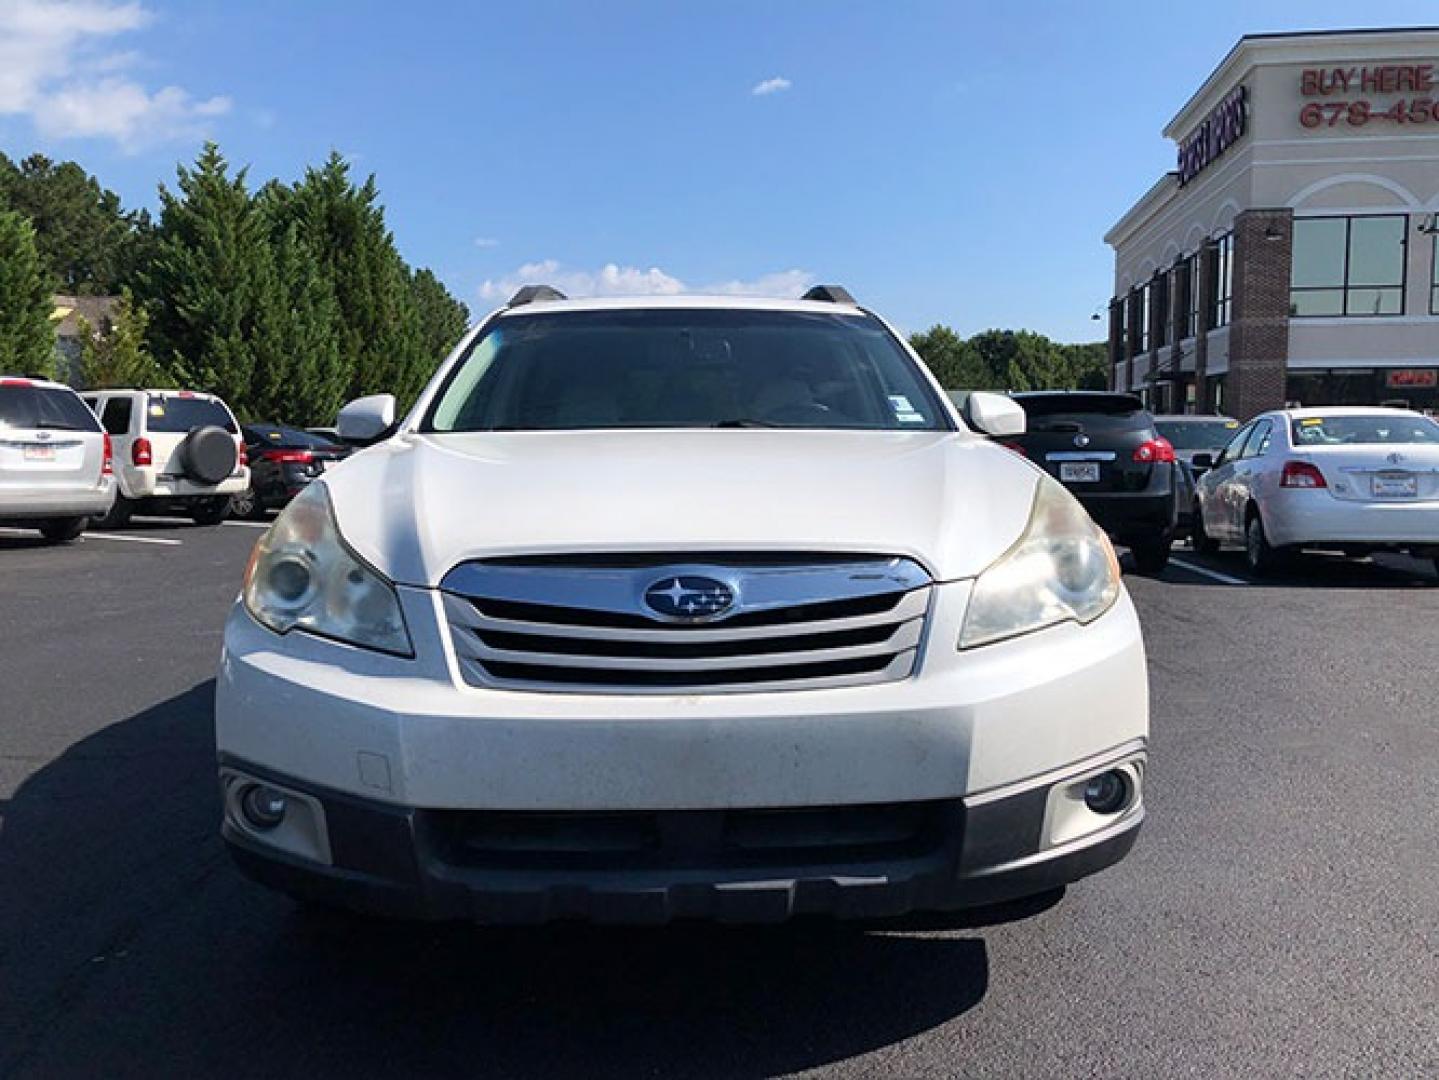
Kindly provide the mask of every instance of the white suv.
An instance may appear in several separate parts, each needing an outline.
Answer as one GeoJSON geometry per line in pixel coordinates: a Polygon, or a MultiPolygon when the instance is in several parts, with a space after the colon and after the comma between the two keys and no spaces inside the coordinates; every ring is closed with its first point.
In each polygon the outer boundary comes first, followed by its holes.
{"type": "Polygon", "coordinates": [[[216,525],[227,516],[230,496],[248,489],[249,479],[244,443],[237,422],[227,405],[215,395],[181,390],[99,390],[81,395],[95,412],[113,441],[119,490],[112,509],[95,523],[104,528],[122,527],[134,513],[173,513],[192,518],[197,524],[216,525]]]}
{"type": "Polygon", "coordinates": [[[40,379],[0,376],[0,523],[38,529],[51,543],[71,542],[83,532],[91,516],[107,513],[115,497],[111,440],[72,389],[62,384],[40,379]]]}
{"type": "Polygon", "coordinates": [[[285,509],[258,546],[225,632],[215,715],[226,840],[247,874],[302,898],[415,916],[500,922],[556,919],[769,921],[811,911],[865,917],[997,903],[1059,887],[1121,859],[1142,822],[1149,703],[1141,632],[1109,543],[1068,491],[1029,462],[984,438],[1021,432],[1024,413],[1007,397],[971,394],[961,420],[902,337],[833,286],[796,301],[685,298],[567,301],[547,287],[529,287],[468,334],[398,426],[390,398],[361,399],[340,413],[347,440],[388,438],[328,470],[285,509]]]}

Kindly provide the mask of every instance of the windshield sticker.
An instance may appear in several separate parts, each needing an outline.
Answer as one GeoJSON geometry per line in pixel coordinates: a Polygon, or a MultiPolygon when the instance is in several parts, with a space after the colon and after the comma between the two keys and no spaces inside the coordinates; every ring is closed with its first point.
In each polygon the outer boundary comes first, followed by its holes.
{"type": "Polygon", "coordinates": [[[1300,420],[1300,424],[1304,426],[1313,426],[1322,425],[1324,422],[1323,418],[1306,418],[1300,420]]]}
{"type": "Polygon", "coordinates": [[[1239,421],[1235,420],[1231,420],[1226,422],[1224,426],[1229,429],[1234,429],[1239,427],[1239,421]]]}
{"type": "Polygon", "coordinates": [[[890,395],[888,399],[893,409],[896,414],[905,413],[913,413],[914,411],[906,396],[900,395],[890,395]]]}
{"type": "Polygon", "coordinates": [[[149,407],[149,415],[157,418],[165,416],[165,409],[162,404],[152,403],[149,407]]]}

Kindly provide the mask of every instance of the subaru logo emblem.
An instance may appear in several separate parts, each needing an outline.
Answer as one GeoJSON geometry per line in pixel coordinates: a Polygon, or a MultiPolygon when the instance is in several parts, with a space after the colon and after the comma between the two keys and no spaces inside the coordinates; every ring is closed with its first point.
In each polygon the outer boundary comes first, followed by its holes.
{"type": "Polygon", "coordinates": [[[1083,433],[1075,435],[1073,442],[1075,446],[1082,448],[1088,446],[1091,440],[1089,436],[1083,433]]]}
{"type": "Polygon", "coordinates": [[[653,583],[644,592],[644,603],[655,613],[666,620],[679,621],[698,621],[716,618],[726,614],[735,605],[735,591],[724,582],[706,576],[682,574],[668,576],[653,583]]]}
{"type": "Polygon", "coordinates": [[[1404,455],[1398,452],[1392,452],[1387,455],[1387,460],[1393,464],[1398,464],[1405,460],[1404,455]]]}
{"type": "Polygon", "coordinates": [[[35,433],[35,438],[39,441],[47,441],[52,438],[52,434],[48,431],[41,430],[35,433]]]}

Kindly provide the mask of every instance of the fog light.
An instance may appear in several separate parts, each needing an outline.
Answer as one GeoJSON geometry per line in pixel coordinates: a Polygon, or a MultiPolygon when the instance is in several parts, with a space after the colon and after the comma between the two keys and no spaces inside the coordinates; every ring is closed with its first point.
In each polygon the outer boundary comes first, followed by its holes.
{"type": "Polygon", "coordinates": [[[240,800],[240,809],[247,822],[257,830],[267,830],[275,828],[283,821],[287,808],[287,798],[281,791],[262,785],[250,785],[243,793],[240,800]]]}
{"type": "Polygon", "coordinates": [[[1098,814],[1110,815],[1121,811],[1129,801],[1130,789],[1130,782],[1126,774],[1118,770],[1111,770],[1092,777],[1087,781],[1084,792],[1085,803],[1090,810],[1098,814]]]}

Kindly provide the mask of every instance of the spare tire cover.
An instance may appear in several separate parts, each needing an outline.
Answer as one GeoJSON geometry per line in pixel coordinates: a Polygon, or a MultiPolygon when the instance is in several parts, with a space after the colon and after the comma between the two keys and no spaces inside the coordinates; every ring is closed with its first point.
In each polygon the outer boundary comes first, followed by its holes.
{"type": "Polygon", "coordinates": [[[238,449],[234,435],[217,426],[206,426],[192,430],[180,444],[178,454],[183,473],[192,480],[207,484],[216,484],[228,477],[234,472],[238,463],[238,449]]]}

